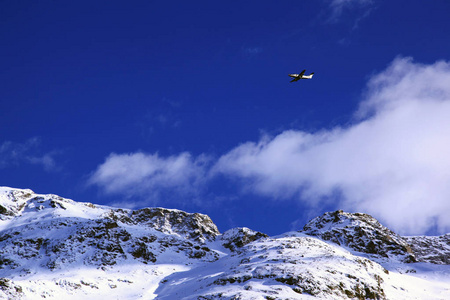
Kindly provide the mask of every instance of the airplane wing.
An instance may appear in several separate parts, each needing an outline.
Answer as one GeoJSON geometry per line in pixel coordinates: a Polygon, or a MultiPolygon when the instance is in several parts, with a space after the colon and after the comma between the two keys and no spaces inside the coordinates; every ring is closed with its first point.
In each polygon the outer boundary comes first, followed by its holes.
{"type": "Polygon", "coordinates": [[[295,78],[290,81],[290,82],[294,82],[299,80],[302,79],[304,74],[305,74],[306,70],[307,69],[303,70],[300,74],[288,74],[289,76],[295,78]]]}

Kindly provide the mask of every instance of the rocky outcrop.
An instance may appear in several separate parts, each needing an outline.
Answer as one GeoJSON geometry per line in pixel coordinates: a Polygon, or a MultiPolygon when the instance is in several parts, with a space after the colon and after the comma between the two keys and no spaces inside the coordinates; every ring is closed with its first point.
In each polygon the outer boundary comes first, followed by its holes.
{"type": "Polygon", "coordinates": [[[412,249],[416,256],[418,261],[423,262],[427,262],[435,264],[441,264],[450,265],[450,234],[446,234],[441,236],[419,236],[405,237],[405,240],[410,244],[412,249]]]}
{"type": "Polygon", "coordinates": [[[144,209],[134,210],[112,209],[108,215],[109,218],[126,224],[148,226],[164,233],[175,234],[197,241],[202,242],[214,240],[220,233],[217,228],[208,215],[197,213],[188,213],[180,210],[160,208],[142,208],[144,209]]]}
{"type": "Polygon", "coordinates": [[[26,189],[22,190],[20,189],[16,189],[0,188],[0,220],[5,220],[12,217],[16,216],[24,207],[28,201],[36,196],[32,190],[26,189]]]}
{"type": "Polygon", "coordinates": [[[339,210],[334,212],[328,212],[321,216],[315,218],[306,224],[303,229],[304,233],[309,235],[316,236],[324,240],[333,242],[359,252],[366,253],[375,256],[397,260],[408,263],[416,262],[417,259],[411,247],[405,239],[382,225],[374,218],[368,214],[358,213],[347,213],[339,210]]]}
{"type": "Polygon", "coordinates": [[[237,228],[231,229],[225,232],[221,237],[222,241],[222,245],[226,248],[230,249],[231,251],[235,251],[252,242],[258,240],[262,238],[266,238],[269,236],[265,234],[257,231],[255,231],[245,227],[240,227],[242,228],[237,228]]]}

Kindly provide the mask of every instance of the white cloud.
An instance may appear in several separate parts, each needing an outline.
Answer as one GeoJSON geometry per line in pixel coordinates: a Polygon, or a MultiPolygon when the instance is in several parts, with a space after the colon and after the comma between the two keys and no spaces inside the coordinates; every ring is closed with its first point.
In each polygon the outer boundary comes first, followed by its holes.
{"type": "Polygon", "coordinates": [[[331,0],[329,6],[331,11],[331,15],[329,19],[330,22],[336,22],[341,19],[344,12],[345,11],[355,10],[359,10],[360,16],[355,23],[354,27],[356,27],[360,20],[368,16],[374,4],[375,0],[331,0]]]}
{"type": "Polygon", "coordinates": [[[34,137],[22,143],[19,143],[10,141],[6,141],[0,144],[0,168],[14,166],[25,163],[40,165],[47,171],[54,171],[58,169],[55,161],[54,156],[59,152],[55,151],[42,154],[42,152],[40,149],[41,142],[40,138],[34,137]]]}
{"type": "Polygon", "coordinates": [[[386,70],[375,76],[369,82],[365,98],[356,114],[356,122],[349,127],[339,127],[314,133],[290,130],[273,137],[264,136],[259,142],[247,142],[237,147],[219,159],[213,171],[241,180],[243,186],[247,191],[278,198],[296,197],[300,201],[314,205],[336,193],[341,194],[339,207],[347,210],[371,213],[391,228],[401,233],[421,234],[437,225],[439,232],[450,231],[450,118],[450,63],[441,61],[431,65],[416,64],[409,58],[396,58],[386,70]]]}
{"type": "Polygon", "coordinates": [[[209,161],[207,157],[202,155],[194,159],[189,153],[185,152],[175,156],[161,157],[157,154],[149,154],[141,152],[127,154],[110,154],[106,159],[104,163],[98,166],[96,170],[89,178],[88,183],[92,185],[96,185],[102,188],[106,193],[113,194],[122,194],[128,196],[138,196],[154,203],[159,201],[162,193],[166,196],[195,195],[202,188],[205,178],[206,166],[209,161]]]}

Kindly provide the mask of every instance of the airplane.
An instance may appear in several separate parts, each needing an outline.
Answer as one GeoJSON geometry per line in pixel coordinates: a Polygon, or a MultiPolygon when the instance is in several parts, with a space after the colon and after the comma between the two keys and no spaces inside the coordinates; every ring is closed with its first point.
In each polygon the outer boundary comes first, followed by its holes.
{"type": "Polygon", "coordinates": [[[304,74],[306,70],[304,70],[299,74],[288,74],[289,76],[295,78],[289,82],[294,82],[299,80],[302,79],[312,79],[312,78],[314,74],[314,72],[313,72],[309,75],[304,75],[304,74]]]}

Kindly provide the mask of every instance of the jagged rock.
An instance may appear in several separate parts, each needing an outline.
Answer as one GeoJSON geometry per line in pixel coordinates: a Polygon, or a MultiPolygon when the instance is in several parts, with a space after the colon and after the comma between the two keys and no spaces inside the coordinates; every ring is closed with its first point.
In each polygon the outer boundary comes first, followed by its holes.
{"type": "Polygon", "coordinates": [[[28,200],[33,197],[34,193],[32,190],[27,189],[23,190],[15,189],[4,189],[0,189],[0,221],[11,217],[17,216],[18,212],[22,210],[28,200]]]}
{"type": "Polygon", "coordinates": [[[142,242],[136,242],[135,246],[135,250],[134,250],[130,253],[136,258],[142,258],[143,262],[147,263],[150,262],[156,262],[156,258],[154,254],[150,251],[149,250],[146,244],[142,242]]]}
{"type": "Polygon", "coordinates": [[[245,227],[237,228],[231,229],[225,232],[221,238],[223,242],[222,241],[222,245],[226,248],[230,249],[231,251],[235,251],[240,248],[248,244],[261,238],[266,238],[269,236],[265,234],[257,231],[255,231],[245,227]]]}
{"type": "Polygon", "coordinates": [[[108,215],[108,217],[126,224],[141,225],[145,225],[165,233],[173,234],[177,234],[181,236],[201,242],[214,240],[220,233],[217,228],[217,227],[207,215],[196,213],[188,213],[180,210],[159,208],[142,208],[144,209],[134,210],[112,209],[108,215]]]}
{"type": "Polygon", "coordinates": [[[138,223],[145,224],[149,224],[156,229],[168,233],[173,232],[192,239],[203,242],[206,240],[213,240],[216,236],[220,234],[216,226],[212,221],[209,216],[197,213],[187,213],[179,210],[159,208],[145,208],[131,212],[130,217],[138,223]]]}
{"type": "Polygon", "coordinates": [[[435,264],[441,264],[450,265],[450,234],[446,234],[441,236],[419,236],[405,237],[405,239],[410,245],[416,256],[418,261],[423,262],[427,262],[435,264]]]}
{"type": "Polygon", "coordinates": [[[347,213],[340,210],[333,212],[328,212],[321,216],[315,218],[305,225],[302,232],[309,235],[316,236],[328,241],[331,241],[339,245],[345,246],[360,252],[387,258],[398,259],[403,262],[410,263],[417,261],[415,254],[406,240],[392,231],[382,225],[374,218],[368,214],[358,213],[347,213]]]}

